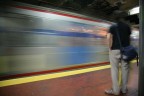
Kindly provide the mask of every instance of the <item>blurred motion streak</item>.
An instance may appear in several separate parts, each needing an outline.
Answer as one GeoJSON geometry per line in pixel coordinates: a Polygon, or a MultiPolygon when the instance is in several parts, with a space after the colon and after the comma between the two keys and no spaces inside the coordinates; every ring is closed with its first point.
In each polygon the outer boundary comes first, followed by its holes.
{"type": "MultiPolygon", "coordinates": [[[[82,65],[91,64],[91,62],[97,63],[108,62],[108,51],[106,38],[106,34],[109,27],[112,23],[107,21],[96,19],[73,13],[41,7],[27,4],[15,3],[11,3],[12,6],[7,7],[4,11],[4,7],[0,7],[0,76],[6,76],[34,72],[38,72],[63,68],[82,65]]],[[[133,42],[138,42],[138,40],[133,39],[133,42]]],[[[132,35],[132,38],[135,37],[135,35],[132,35]]]]}

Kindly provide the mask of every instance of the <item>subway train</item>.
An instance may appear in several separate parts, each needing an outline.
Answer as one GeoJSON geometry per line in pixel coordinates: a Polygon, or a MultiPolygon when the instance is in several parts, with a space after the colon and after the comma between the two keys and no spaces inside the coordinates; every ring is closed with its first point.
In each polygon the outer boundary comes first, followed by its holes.
{"type": "MultiPolygon", "coordinates": [[[[109,26],[114,23],[100,19],[94,18],[75,13],[54,9],[32,5],[16,2],[18,3],[11,4],[8,8],[4,10],[0,9],[0,77],[12,75],[29,73],[36,72],[40,72],[48,70],[52,70],[72,67],[75,66],[80,66],[92,64],[98,64],[106,62],[109,62],[108,55],[108,49],[106,36],[109,26]]],[[[139,30],[133,30],[132,41],[135,46],[138,46],[138,36],[139,30]]]]}

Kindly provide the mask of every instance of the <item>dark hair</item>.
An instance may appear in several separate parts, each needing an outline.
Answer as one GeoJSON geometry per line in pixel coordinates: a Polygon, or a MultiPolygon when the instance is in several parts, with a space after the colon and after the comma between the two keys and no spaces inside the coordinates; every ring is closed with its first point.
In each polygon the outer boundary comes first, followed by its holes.
{"type": "Polygon", "coordinates": [[[118,21],[125,18],[128,14],[124,11],[116,10],[118,11],[114,11],[113,15],[114,15],[116,21],[118,21]]]}

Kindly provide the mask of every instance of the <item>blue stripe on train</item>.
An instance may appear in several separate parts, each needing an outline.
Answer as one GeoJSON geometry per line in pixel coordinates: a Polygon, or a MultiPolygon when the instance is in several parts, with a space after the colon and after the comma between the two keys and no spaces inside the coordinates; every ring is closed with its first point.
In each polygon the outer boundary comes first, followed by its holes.
{"type": "Polygon", "coordinates": [[[0,29],[0,32],[9,32],[22,33],[23,32],[24,33],[35,34],[50,35],[62,36],[77,37],[82,37],[97,38],[103,38],[103,36],[101,36],[93,34],[87,33],[77,32],[73,32],[59,31],[55,30],[41,29],[29,29],[21,30],[13,31],[6,29],[0,29]]]}
{"type": "Polygon", "coordinates": [[[98,36],[94,34],[85,33],[79,32],[70,32],[62,31],[52,30],[38,29],[32,29],[29,31],[34,31],[32,32],[42,34],[51,35],[64,36],[77,37],[85,37],[98,38],[102,38],[102,36],[98,36]]]}

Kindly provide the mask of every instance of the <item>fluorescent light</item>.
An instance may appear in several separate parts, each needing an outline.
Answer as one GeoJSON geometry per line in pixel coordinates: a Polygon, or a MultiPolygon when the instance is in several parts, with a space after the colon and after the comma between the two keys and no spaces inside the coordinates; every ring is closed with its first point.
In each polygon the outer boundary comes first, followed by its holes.
{"type": "Polygon", "coordinates": [[[131,15],[140,13],[139,12],[139,7],[136,7],[134,8],[130,10],[129,11],[130,16],[131,15]]]}

